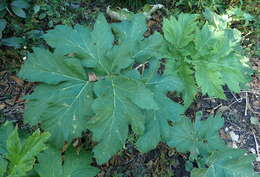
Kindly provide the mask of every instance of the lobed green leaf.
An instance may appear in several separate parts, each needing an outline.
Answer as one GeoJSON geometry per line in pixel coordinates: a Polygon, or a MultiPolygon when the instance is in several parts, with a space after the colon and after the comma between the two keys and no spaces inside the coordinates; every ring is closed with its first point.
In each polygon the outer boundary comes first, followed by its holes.
{"type": "Polygon", "coordinates": [[[78,154],[73,150],[75,149],[69,148],[65,153],[64,162],[63,162],[61,154],[57,149],[50,147],[49,149],[38,155],[39,164],[36,165],[35,169],[38,174],[42,177],[93,177],[98,173],[98,169],[93,167],[90,165],[92,161],[91,158],[91,154],[87,152],[82,152],[78,154]]]}

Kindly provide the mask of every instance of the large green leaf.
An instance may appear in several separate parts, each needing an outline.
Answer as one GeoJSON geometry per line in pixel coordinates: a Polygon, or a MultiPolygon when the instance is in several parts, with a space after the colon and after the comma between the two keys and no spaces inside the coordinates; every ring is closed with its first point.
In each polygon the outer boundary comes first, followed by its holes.
{"type": "Polygon", "coordinates": [[[183,87],[182,82],[178,78],[172,77],[165,77],[161,76],[157,73],[158,67],[156,62],[152,62],[149,66],[149,70],[144,74],[143,78],[147,86],[152,90],[154,94],[155,100],[158,104],[159,108],[158,110],[149,110],[145,112],[146,118],[146,128],[144,134],[138,139],[137,144],[138,149],[143,152],[147,152],[152,149],[153,149],[157,146],[159,142],[166,142],[171,136],[171,131],[172,127],[169,125],[169,121],[175,122],[181,119],[181,115],[184,111],[183,107],[180,105],[167,98],[167,92],[171,90],[171,91],[175,90],[181,90],[183,87]]]}
{"type": "Polygon", "coordinates": [[[92,82],[87,81],[87,77],[85,72],[77,59],[72,59],[57,55],[41,49],[34,49],[35,53],[30,55],[29,58],[24,65],[19,74],[20,78],[26,78],[31,81],[40,81],[48,84],[43,84],[37,87],[36,91],[31,95],[26,98],[29,100],[25,114],[25,121],[34,125],[38,123],[42,123],[42,127],[50,132],[52,135],[51,139],[54,144],[58,146],[63,146],[64,141],[70,141],[75,137],[80,136],[82,131],[86,128],[87,116],[91,115],[92,113],[90,105],[93,99],[92,88],[92,82]],[[59,83],[58,85],[46,85],[49,84],[56,84],[59,83]]]}
{"type": "Polygon", "coordinates": [[[38,173],[41,177],[93,177],[98,173],[98,169],[91,166],[92,158],[90,153],[85,152],[81,152],[78,154],[71,148],[66,152],[65,153],[64,162],[63,162],[61,154],[57,149],[50,147],[49,149],[42,153],[38,155],[39,164],[37,164],[35,168],[38,173]]]}
{"type": "Polygon", "coordinates": [[[236,92],[240,92],[240,84],[244,85],[248,80],[246,79],[245,66],[239,61],[244,57],[241,57],[240,53],[236,52],[236,47],[238,46],[239,42],[237,35],[239,35],[234,31],[226,30],[218,31],[214,29],[208,25],[204,25],[201,31],[197,33],[197,36],[195,40],[195,47],[197,51],[191,63],[193,63],[195,70],[195,76],[198,84],[201,88],[203,93],[208,95],[212,97],[225,98],[224,92],[222,86],[226,84],[232,91],[236,92]]]}
{"type": "Polygon", "coordinates": [[[232,149],[228,148],[224,148],[223,150],[211,153],[213,154],[207,158],[205,168],[194,168],[191,172],[191,177],[243,177],[260,177],[254,171],[252,163],[255,158],[254,155],[246,155],[246,152],[243,150],[232,149]]]}
{"type": "Polygon", "coordinates": [[[176,149],[180,152],[191,152],[192,157],[195,157],[200,154],[201,155],[208,154],[215,150],[221,149],[226,147],[225,146],[224,141],[220,139],[218,132],[219,129],[223,126],[224,122],[222,118],[218,115],[214,117],[210,116],[207,120],[201,120],[200,121],[201,117],[198,113],[196,117],[195,123],[192,123],[188,118],[184,118],[176,123],[173,127],[172,133],[172,137],[169,139],[168,144],[172,147],[176,147],[176,149]]]}
{"type": "Polygon", "coordinates": [[[103,163],[107,161],[110,157],[123,147],[128,134],[128,125],[131,124],[135,133],[142,134],[144,130],[144,117],[141,109],[158,109],[158,106],[153,97],[153,93],[148,89],[145,86],[142,82],[134,79],[134,78],[127,75],[123,75],[116,77],[112,77],[106,80],[100,81],[96,83],[94,88],[95,92],[98,97],[93,104],[93,109],[96,114],[89,122],[89,129],[93,132],[93,136],[94,140],[100,142],[94,149],[95,156],[97,159],[98,163],[103,163]]]}
{"type": "Polygon", "coordinates": [[[92,113],[90,105],[92,101],[92,94],[91,89],[92,87],[90,82],[65,82],[57,86],[41,85],[37,88],[33,94],[28,97],[29,102],[25,113],[25,121],[30,123],[34,125],[40,122],[42,127],[46,130],[52,133],[51,139],[51,143],[58,147],[62,147],[65,141],[71,142],[73,138],[81,136],[82,131],[86,129],[87,121],[87,116],[91,115],[92,113]]]}
{"type": "Polygon", "coordinates": [[[35,132],[30,136],[22,143],[21,142],[18,135],[17,129],[16,128],[8,138],[7,143],[7,149],[8,151],[6,155],[6,160],[7,158],[9,162],[8,169],[8,177],[18,177],[25,176],[27,172],[31,170],[32,169],[35,162],[35,156],[40,152],[46,149],[47,147],[44,143],[46,142],[50,135],[47,133],[42,133],[38,130],[35,132]]]}
{"type": "Polygon", "coordinates": [[[244,87],[248,80],[246,77],[251,72],[245,71],[249,68],[244,60],[240,48],[241,33],[236,30],[228,28],[223,18],[212,12],[206,10],[205,15],[209,22],[201,26],[197,24],[196,17],[189,14],[180,14],[177,19],[173,17],[168,20],[164,20],[164,26],[163,28],[165,36],[165,42],[162,52],[166,53],[167,62],[166,65],[166,73],[172,75],[180,77],[186,86],[180,93],[182,94],[185,106],[187,108],[195,97],[196,93],[200,88],[204,95],[206,94],[212,97],[225,98],[223,86],[227,85],[231,91],[239,92],[240,88],[244,87]]]}

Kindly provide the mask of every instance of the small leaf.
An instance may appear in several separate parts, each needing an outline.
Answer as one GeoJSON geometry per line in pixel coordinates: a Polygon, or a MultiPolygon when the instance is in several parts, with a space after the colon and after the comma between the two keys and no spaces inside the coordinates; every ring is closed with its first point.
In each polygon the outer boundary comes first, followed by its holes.
{"type": "Polygon", "coordinates": [[[39,19],[42,20],[47,17],[47,14],[45,12],[42,12],[41,14],[40,12],[39,19]]]}
{"type": "Polygon", "coordinates": [[[35,5],[33,8],[34,12],[34,14],[37,14],[40,10],[40,6],[39,5],[35,5]]]}
{"type": "Polygon", "coordinates": [[[221,29],[225,29],[227,26],[227,19],[225,19],[219,15],[215,13],[208,9],[206,9],[203,13],[204,17],[207,19],[210,24],[215,26],[216,28],[221,29]]]}
{"type": "Polygon", "coordinates": [[[26,18],[26,14],[24,10],[23,9],[18,7],[12,6],[11,8],[12,10],[15,14],[16,15],[22,18],[26,18]]]}
{"type": "Polygon", "coordinates": [[[22,8],[26,9],[29,8],[29,4],[24,0],[16,0],[12,2],[11,5],[11,6],[19,8],[23,9],[22,8]]]}
{"type": "Polygon", "coordinates": [[[1,43],[6,46],[17,48],[20,48],[21,47],[21,43],[22,44],[26,41],[22,38],[18,37],[9,37],[11,38],[7,38],[1,39],[1,43]]]}
{"type": "Polygon", "coordinates": [[[0,19],[0,39],[2,37],[1,34],[2,32],[5,28],[7,23],[5,19],[0,19]]]}

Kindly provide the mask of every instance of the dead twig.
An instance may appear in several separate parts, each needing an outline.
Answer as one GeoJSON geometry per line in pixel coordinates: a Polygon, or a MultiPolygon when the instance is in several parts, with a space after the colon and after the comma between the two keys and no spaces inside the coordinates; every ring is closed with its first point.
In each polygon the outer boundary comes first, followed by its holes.
{"type": "Polygon", "coordinates": [[[245,101],[246,99],[245,111],[244,115],[247,116],[248,108],[249,103],[247,102],[249,102],[248,93],[249,92],[245,92],[246,94],[245,101]]]}
{"type": "Polygon", "coordinates": [[[259,153],[259,147],[255,134],[253,132],[253,135],[255,143],[256,149],[256,154],[258,158],[260,154],[259,153]]]}
{"type": "Polygon", "coordinates": [[[229,105],[227,106],[230,107],[234,104],[238,102],[239,103],[244,99],[242,97],[240,98],[237,100],[236,100],[229,105]]]}
{"type": "Polygon", "coordinates": [[[242,99],[236,97],[233,93],[234,92],[230,92],[235,99],[236,101],[240,103],[242,100],[242,99]]]}
{"type": "Polygon", "coordinates": [[[148,63],[148,60],[147,62],[140,64],[133,69],[138,70],[140,68],[146,66],[144,65],[148,63]]]}

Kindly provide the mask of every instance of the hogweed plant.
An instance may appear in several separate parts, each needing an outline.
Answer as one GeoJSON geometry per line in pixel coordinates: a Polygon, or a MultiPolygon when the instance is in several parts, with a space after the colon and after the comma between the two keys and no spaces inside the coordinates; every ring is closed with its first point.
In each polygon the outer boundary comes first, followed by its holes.
{"type": "MultiPolygon", "coordinates": [[[[97,174],[98,170],[90,166],[92,156],[82,148],[75,149],[70,146],[64,153],[64,144],[70,145],[74,139],[82,136],[82,132],[89,130],[96,145],[92,150],[95,159],[98,164],[106,163],[109,159],[124,147],[130,130],[137,136],[136,147],[140,152],[147,152],[155,148],[162,141],[179,152],[189,154],[189,160],[186,165],[191,172],[191,177],[234,177],[255,176],[252,165],[254,155],[246,155],[245,151],[226,147],[224,141],[219,138],[218,131],[223,125],[223,118],[218,114],[214,116],[209,116],[207,120],[202,120],[199,112],[194,122],[184,116],[185,110],[199,91],[210,96],[225,97],[222,87],[226,84],[232,91],[239,91],[241,85],[246,83],[245,67],[241,61],[244,57],[239,52],[239,32],[219,24],[216,13],[208,12],[208,22],[201,26],[197,21],[196,16],[191,14],[180,14],[177,18],[173,17],[164,20],[164,38],[160,33],[155,33],[144,39],[144,34],[147,29],[145,17],[139,14],[135,15],[130,19],[118,23],[108,24],[104,16],[99,14],[93,29],[78,25],[74,27],[59,25],[45,34],[44,38],[52,50],[37,48],[31,53],[19,72],[20,77],[31,82],[39,82],[32,94],[27,96],[26,110],[24,116],[24,122],[38,126],[43,130],[51,134],[47,141],[48,149],[41,153],[45,148],[42,143],[29,158],[36,156],[38,160],[33,171],[40,176],[48,177],[55,176],[91,177],[97,174]],[[184,106],[179,103],[173,101],[167,96],[170,90],[179,93],[185,102],[184,106]],[[161,58],[166,58],[166,69],[163,74],[157,70],[161,69],[161,58]],[[142,70],[136,65],[141,65],[142,70]],[[50,169],[50,163],[54,168],[50,169]]],[[[17,176],[22,176],[31,169],[34,160],[29,163],[21,161],[25,166],[17,176]]],[[[9,146],[10,142],[16,143],[17,137],[7,141],[5,137],[0,137],[1,144],[9,146]]],[[[6,164],[15,151],[10,151],[11,155],[2,156],[1,164],[6,164]]],[[[48,136],[37,131],[33,136],[47,136],[39,142],[46,142],[48,136]]],[[[1,166],[1,177],[10,174],[10,172],[1,166]]]]}

